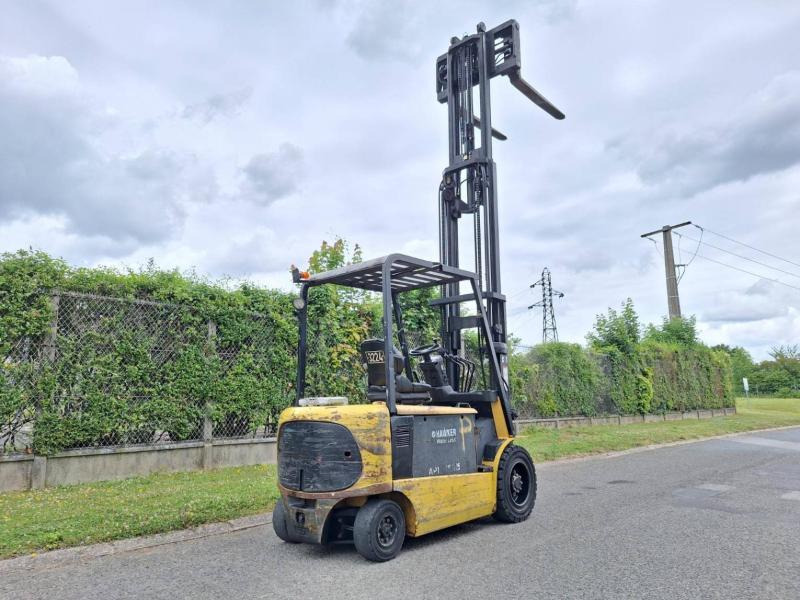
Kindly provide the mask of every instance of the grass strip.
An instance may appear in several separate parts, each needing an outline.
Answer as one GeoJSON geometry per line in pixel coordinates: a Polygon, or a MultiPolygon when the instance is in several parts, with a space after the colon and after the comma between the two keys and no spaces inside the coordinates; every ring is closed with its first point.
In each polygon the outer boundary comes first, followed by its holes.
{"type": "Polygon", "coordinates": [[[0,558],[59,548],[114,540],[164,532],[259,513],[271,509],[278,496],[275,467],[270,465],[227,468],[204,471],[155,474],[145,477],[0,494],[0,558]]]}
{"type": "Polygon", "coordinates": [[[606,425],[573,427],[557,429],[547,429],[535,426],[528,427],[518,439],[518,443],[528,449],[536,462],[616,451],[655,444],[674,442],[782,426],[800,425],[800,399],[757,398],[748,400],[742,399],[737,400],[737,415],[698,420],[693,419],[622,425],[606,425]]]}

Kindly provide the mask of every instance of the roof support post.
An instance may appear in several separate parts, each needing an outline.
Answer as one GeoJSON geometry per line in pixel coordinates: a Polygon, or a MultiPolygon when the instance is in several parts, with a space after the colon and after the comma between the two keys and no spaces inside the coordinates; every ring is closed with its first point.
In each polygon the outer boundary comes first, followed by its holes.
{"type": "Polygon", "coordinates": [[[475,297],[476,303],[480,317],[480,323],[487,340],[487,349],[491,364],[490,365],[493,375],[492,379],[497,381],[499,385],[497,391],[501,401],[506,422],[509,432],[514,432],[514,427],[511,408],[508,383],[505,379],[503,374],[494,344],[491,340],[491,330],[480,289],[479,281],[473,278],[470,281],[475,297]]]}
{"type": "Polygon", "coordinates": [[[299,400],[304,397],[305,380],[307,357],[307,326],[308,292],[308,285],[301,285],[300,296],[303,301],[303,308],[297,312],[299,324],[299,338],[297,360],[297,369],[296,392],[295,406],[299,406],[299,400]]]}
{"type": "Polygon", "coordinates": [[[412,371],[409,350],[401,308],[397,291],[392,292],[393,311],[395,320],[398,330],[398,339],[405,363],[405,368],[406,374],[411,381],[415,380],[412,371]]]}
{"type": "Polygon", "coordinates": [[[396,414],[396,404],[395,375],[393,355],[393,300],[391,276],[391,271],[394,261],[390,256],[382,266],[382,287],[383,305],[384,337],[384,354],[386,385],[386,400],[389,411],[392,415],[396,414]]]}

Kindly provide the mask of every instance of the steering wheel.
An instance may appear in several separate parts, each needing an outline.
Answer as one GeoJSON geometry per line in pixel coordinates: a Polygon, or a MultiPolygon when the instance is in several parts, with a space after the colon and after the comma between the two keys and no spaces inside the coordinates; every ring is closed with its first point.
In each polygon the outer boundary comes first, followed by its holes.
{"type": "Polygon", "coordinates": [[[422,356],[424,357],[442,349],[438,343],[433,343],[426,345],[417,347],[411,350],[410,350],[409,354],[413,356],[422,356]]]}

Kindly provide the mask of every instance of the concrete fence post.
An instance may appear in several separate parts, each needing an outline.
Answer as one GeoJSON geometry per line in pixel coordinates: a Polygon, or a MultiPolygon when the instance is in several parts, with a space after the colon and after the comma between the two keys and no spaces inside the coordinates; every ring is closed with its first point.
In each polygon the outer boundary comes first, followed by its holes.
{"type": "Polygon", "coordinates": [[[46,487],[47,473],[47,457],[43,456],[35,455],[33,461],[30,472],[30,489],[35,490],[43,489],[46,487]]]}
{"type": "MultiPolygon", "coordinates": [[[[207,398],[204,406],[202,436],[203,445],[202,458],[202,470],[210,469],[213,465],[213,422],[211,418],[211,411],[212,409],[211,400],[207,398]]],[[[216,342],[217,327],[214,321],[208,319],[207,326],[207,350],[208,356],[216,352],[216,342]]]]}

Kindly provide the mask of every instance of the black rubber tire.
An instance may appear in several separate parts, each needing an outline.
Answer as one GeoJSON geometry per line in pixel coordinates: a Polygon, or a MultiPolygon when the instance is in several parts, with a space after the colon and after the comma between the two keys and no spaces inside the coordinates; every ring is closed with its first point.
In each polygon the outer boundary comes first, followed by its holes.
{"type": "Polygon", "coordinates": [[[537,486],[535,467],[529,453],[523,448],[512,444],[507,446],[500,458],[497,475],[497,507],[493,516],[498,521],[510,523],[522,522],[528,518],[535,505],[537,486]]]}
{"type": "Polygon", "coordinates": [[[299,543],[290,537],[286,519],[286,511],[284,505],[283,500],[279,499],[273,511],[272,518],[273,529],[278,537],[285,542],[294,543],[299,543]]]}
{"type": "Polygon", "coordinates": [[[353,537],[356,550],[365,558],[371,561],[380,562],[391,560],[400,552],[405,538],[406,528],[404,513],[398,504],[390,500],[373,498],[367,501],[365,505],[358,510],[354,524],[353,537]]]}

